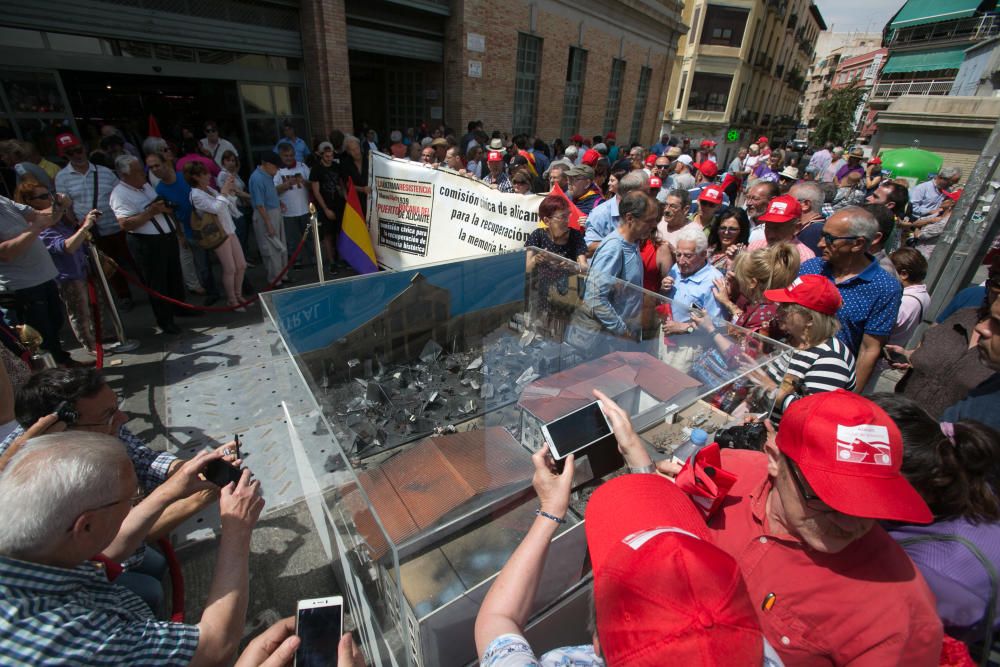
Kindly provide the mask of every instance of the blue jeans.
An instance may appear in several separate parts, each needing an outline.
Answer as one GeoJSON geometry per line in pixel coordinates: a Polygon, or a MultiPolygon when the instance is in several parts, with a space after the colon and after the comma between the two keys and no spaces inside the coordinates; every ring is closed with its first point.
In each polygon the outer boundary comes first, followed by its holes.
{"type": "Polygon", "coordinates": [[[157,618],[166,618],[166,611],[163,607],[164,603],[164,594],[162,579],[167,569],[167,562],[164,556],[150,545],[146,545],[145,553],[143,560],[139,566],[123,573],[113,583],[124,586],[140,597],[151,609],[157,618]]]}

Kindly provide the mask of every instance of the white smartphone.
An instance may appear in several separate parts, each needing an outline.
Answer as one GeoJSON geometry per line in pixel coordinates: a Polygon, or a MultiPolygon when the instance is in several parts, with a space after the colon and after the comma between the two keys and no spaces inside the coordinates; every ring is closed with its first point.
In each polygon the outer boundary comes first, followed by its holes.
{"type": "Polygon", "coordinates": [[[301,642],[295,654],[295,667],[328,667],[337,665],[339,641],[343,633],[343,599],[340,595],[330,597],[300,600],[297,605],[296,632],[301,642]]]}
{"type": "Polygon", "coordinates": [[[612,429],[599,400],[594,402],[542,426],[542,432],[554,460],[559,462],[571,453],[577,453],[613,434],[612,429]]]}

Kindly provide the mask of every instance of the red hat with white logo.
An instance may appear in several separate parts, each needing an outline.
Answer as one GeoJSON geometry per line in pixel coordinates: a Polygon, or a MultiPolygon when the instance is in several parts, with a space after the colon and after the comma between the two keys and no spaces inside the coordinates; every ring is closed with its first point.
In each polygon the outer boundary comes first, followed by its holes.
{"type": "Polygon", "coordinates": [[[702,201],[717,205],[721,205],[723,202],[723,192],[721,188],[713,185],[705,187],[702,189],[698,197],[698,201],[702,201]]]}
{"type": "Polygon", "coordinates": [[[832,281],[820,275],[808,274],[797,278],[786,288],[765,290],[763,294],[766,299],[776,303],[794,303],[815,311],[832,316],[836,314],[842,304],[842,298],[839,291],[832,281]]]}
{"type": "Polygon", "coordinates": [[[68,149],[83,145],[82,144],[79,138],[73,134],[68,132],[58,134],[55,139],[57,151],[58,155],[62,156],[68,149]]]}
{"type": "Polygon", "coordinates": [[[790,195],[782,195],[772,199],[768,205],[767,211],[758,217],[758,222],[782,223],[786,223],[798,220],[802,214],[801,206],[796,198],[790,195]]]}
{"type": "Polygon", "coordinates": [[[594,576],[594,602],[598,635],[606,664],[636,667],[659,667],[665,664],[696,665],[744,665],[761,664],[764,640],[737,561],[712,543],[703,516],[689,498],[669,480],[657,475],[623,475],[600,486],[588,502],[585,527],[594,576]]]}
{"type": "Polygon", "coordinates": [[[776,439],[778,449],[795,463],[816,495],[833,509],[847,516],[925,524],[933,521],[933,515],[926,503],[900,472],[903,455],[903,443],[899,429],[890,417],[875,403],[852,392],[840,389],[806,396],[793,402],[783,415],[776,439]]]}
{"type": "Polygon", "coordinates": [[[700,144],[700,148],[713,148],[718,144],[714,140],[708,139],[703,139],[700,144]]]}
{"type": "Polygon", "coordinates": [[[659,178],[652,175],[649,179],[648,186],[650,190],[659,190],[662,186],[662,180],[659,178]]]}
{"type": "Polygon", "coordinates": [[[712,161],[707,159],[699,163],[694,163],[692,166],[709,179],[713,179],[719,174],[718,165],[712,161]]]}
{"type": "Polygon", "coordinates": [[[503,154],[499,151],[489,151],[487,159],[488,162],[503,162],[503,154]]]}

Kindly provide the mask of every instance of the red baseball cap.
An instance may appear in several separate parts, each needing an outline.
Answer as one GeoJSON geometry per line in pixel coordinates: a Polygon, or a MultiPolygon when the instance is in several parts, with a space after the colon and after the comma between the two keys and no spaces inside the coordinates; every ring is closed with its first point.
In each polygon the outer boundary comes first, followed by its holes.
{"type": "Polygon", "coordinates": [[[586,511],[585,529],[594,576],[594,596],[597,630],[606,664],[657,667],[667,664],[760,664],[763,654],[762,633],[737,562],[712,543],[704,520],[692,501],[671,482],[657,475],[623,475],[600,486],[590,499],[586,511]]]}
{"type": "Polygon", "coordinates": [[[692,166],[703,174],[706,178],[713,179],[718,175],[718,167],[715,162],[706,159],[700,163],[694,163],[692,166]]]}
{"type": "Polygon", "coordinates": [[[712,185],[703,188],[698,197],[698,201],[703,201],[714,204],[719,205],[723,204],[723,192],[720,187],[712,185]]]}
{"type": "Polygon", "coordinates": [[[651,154],[646,157],[644,161],[645,165],[649,166],[654,165],[656,160],[659,156],[655,154],[651,154]]]}
{"type": "Polygon", "coordinates": [[[585,152],[581,160],[582,163],[592,167],[594,167],[600,159],[601,156],[599,152],[593,149],[589,149],[585,151],[585,152]]]}
{"type": "Polygon", "coordinates": [[[606,140],[616,140],[616,134],[613,130],[612,132],[608,132],[605,137],[606,140]]]}
{"type": "Polygon", "coordinates": [[[796,463],[809,485],[824,503],[847,516],[925,524],[934,519],[926,503],[900,472],[903,454],[903,443],[899,429],[890,417],[875,403],[852,392],[839,389],[804,397],[792,403],[782,417],[776,440],[779,450],[796,463]]]}
{"type": "Polygon", "coordinates": [[[649,178],[648,186],[650,190],[659,190],[662,186],[662,180],[654,175],[649,178]]]}
{"type": "Polygon", "coordinates": [[[574,134],[570,139],[571,142],[579,143],[583,143],[584,139],[582,135],[578,134],[574,134]]]}
{"type": "Polygon", "coordinates": [[[953,201],[957,202],[961,196],[963,189],[959,189],[957,190],[943,193],[945,197],[953,201]]]}
{"type": "Polygon", "coordinates": [[[703,139],[699,145],[703,148],[711,148],[716,146],[717,144],[716,142],[710,139],[703,139]]]}
{"type": "Polygon", "coordinates": [[[499,151],[489,151],[487,159],[488,162],[503,162],[503,154],[499,151]]]}
{"type": "Polygon", "coordinates": [[[809,309],[831,316],[835,315],[842,304],[842,297],[839,291],[832,281],[820,275],[808,274],[797,278],[787,287],[780,289],[765,290],[763,294],[766,299],[778,303],[795,303],[809,309]]]}
{"type": "Polygon", "coordinates": [[[73,134],[68,132],[59,134],[55,138],[58,155],[63,156],[66,150],[82,145],[80,139],[73,134]]]}
{"type": "Polygon", "coordinates": [[[802,213],[801,206],[796,198],[790,195],[782,195],[772,199],[769,203],[766,212],[758,217],[758,221],[762,222],[781,223],[785,223],[797,220],[801,217],[802,213]]]}
{"type": "Polygon", "coordinates": [[[764,144],[768,143],[768,139],[766,136],[763,136],[759,137],[756,143],[760,144],[764,144]]]}

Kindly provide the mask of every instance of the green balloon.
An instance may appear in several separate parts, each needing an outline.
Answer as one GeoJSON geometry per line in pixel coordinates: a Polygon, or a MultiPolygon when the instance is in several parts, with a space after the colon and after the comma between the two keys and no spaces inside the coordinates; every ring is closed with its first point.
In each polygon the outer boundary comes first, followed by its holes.
{"type": "Polygon", "coordinates": [[[934,152],[912,147],[889,150],[881,153],[883,171],[888,171],[895,177],[901,177],[914,179],[918,182],[926,181],[940,170],[944,162],[943,157],[934,152]]]}

